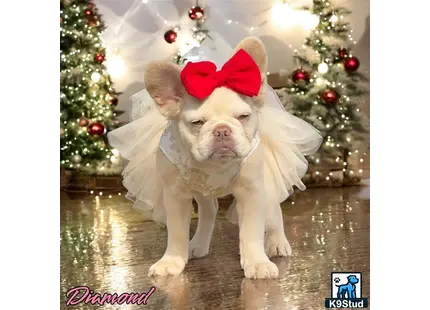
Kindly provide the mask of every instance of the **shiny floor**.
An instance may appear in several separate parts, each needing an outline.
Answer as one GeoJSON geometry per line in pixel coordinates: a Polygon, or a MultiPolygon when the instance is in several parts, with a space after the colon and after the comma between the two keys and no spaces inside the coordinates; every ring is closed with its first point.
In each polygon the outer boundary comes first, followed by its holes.
{"type": "MultiPolygon", "coordinates": [[[[183,274],[177,277],[161,279],[147,277],[148,268],[160,258],[165,251],[167,231],[152,222],[147,222],[131,208],[131,203],[117,194],[110,198],[105,195],[99,197],[71,198],[63,192],[61,197],[61,309],[95,309],[101,306],[84,304],[66,307],[66,291],[77,286],[88,286],[92,291],[100,293],[147,292],[153,285],[156,289],[148,299],[146,305],[104,305],[102,309],[246,309],[285,309],[298,310],[325,309],[324,302],[330,295],[331,272],[336,271],[362,272],[362,296],[369,298],[369,223],[370,207],[369,200],[358,197],[361,187],[310,189],[293,195],[283,205],[286,235],[293,249],[293,257],[286,259],[274,259],[280,270],[280,278],[276,280],[249,280],[244,278],[239,262],[238,228],[224,219],[221,212],[215,228],[210,254],[205,258],[189,261],[183,274]]],[[[197,220],[193,219],[190,231],[194,232],[197,220]]]]}

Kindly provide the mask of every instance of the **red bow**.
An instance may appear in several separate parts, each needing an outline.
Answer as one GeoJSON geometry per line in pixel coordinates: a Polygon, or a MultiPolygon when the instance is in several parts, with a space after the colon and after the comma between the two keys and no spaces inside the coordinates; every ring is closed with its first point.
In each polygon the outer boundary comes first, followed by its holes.
{"type": "Polygon", "coordinates": [[[181,72],[181,79],[184,86],[188,93],[192,96],[202,100],[207,97],[218,87],[225,87],[239,93],[250,97],[258,95],[261,84],[261,74],[257,65],[250,55],[245,50],[240,49],[234,56],[225,63],[220,71],[216,71],[216,65],[210,61],[195,62],[197,63],[188,62],[181,72]]]}

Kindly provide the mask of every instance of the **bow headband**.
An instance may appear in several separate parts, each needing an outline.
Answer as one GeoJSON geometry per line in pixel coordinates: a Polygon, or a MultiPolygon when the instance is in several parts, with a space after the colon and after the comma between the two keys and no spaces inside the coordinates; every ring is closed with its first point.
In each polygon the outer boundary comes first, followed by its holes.
{"type": "Polygon", "coordinates": [[[181,72],[181,80],[188,94],[200,100],[202,100],[209,96],[217,87],[226,87],[236,92],[250,97],[258,95],[262,81],[260,71],[257,65],[250,55],[245,50],[241,49],[223,65],[220,71],[216,71],[217,69],[215,64],[209,61],[195,62],[188,62],[181,72]]]}

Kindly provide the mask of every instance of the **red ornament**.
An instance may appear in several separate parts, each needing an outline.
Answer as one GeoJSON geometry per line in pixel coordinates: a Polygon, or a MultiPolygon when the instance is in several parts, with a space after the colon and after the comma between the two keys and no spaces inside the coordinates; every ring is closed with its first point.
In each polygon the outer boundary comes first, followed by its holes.
{"type": "Polygon", "coordinates": [[[360,63],[358,59],[359,58],[353,57],[349,57],[344,60],[344,67],[347,72],[355,72],[359,67],[360,63]]]}
{"type": "Polygon", "coordinates": [[[93,14],[93,11],[89,9],[87,9],[83,12],[85,12],[85,15],[90,16],[94,15],[93,14]]]}
{"type": "Polygon", "coordinates": [[[89,120],[88,119],[83,117],[84,118],[80,118],[79,121],[79,125],[80,127],[84,127],[88,126],[89,122],[89,120]]]}
{"type": "Polygon", "coordinates": [[[344,48],[340,48],[338,51],[338,55],[340,58],[344,58],[348,56],[348,51],[344,48]]]}
{"type": "Polygon", "coordinates": [[[60,23],[64,22],[63,21],[63,20],[60,16],[60,23]]]}
{"type": "Polygon", "coordinates": [[[329,90],[326,90],[320,94],[320,97],[323,102],[327,104],[334,104],[338,101],[339,97],[339,95],[336,91],[328,89],[329,90]]]}
{"type": "Polygon", "coordinates": [[[293,82],[297,83],[302,82],[308,83],[310,81],[310,77],[309,73],[301,69],[296,69],[292,74],[292,78],[293,82]]]}
{"type": "Polygon", "coordinates": [[[188,12],[188,14],[191,20],[199,20],[203,18],[204,16],[204,12],[203,8],[202,8],[198,6],[193,6],[188,12]]]}
{"type": "Polygon", "coordinates": [[[171,44],[176,41],[177,35],[177,33],[173,30],[169,30],[164,34],[164,38],[167,43],[171,44]]]}
{"type": "Polygon", "coordinates": [[[117,105],[119,100],[117,99],[119,98],[114,98],[110,100],[110,102],[111,104],[116,106],[117,105]]]}
{"type": "Polygon", "coordinates": [[[91,135],[95,136],[99,136],[103,134],[105,129],[105,127],[101,124],[97,122],[90,124],[88,128],[88,133],[91,135]]]}
{"type": "Polygon", "coordinates": [[[95,57],[94,61],[98,63],[102,63],[103,62],[105,57],[104,54],[100,53],[98,53],[95,57]]]}
{"type": "Polygon", "coordinates": [[[93,8],[94,4],[90,2],[88,5],[88,8],[91,8],[89,9],[93,8]]]}

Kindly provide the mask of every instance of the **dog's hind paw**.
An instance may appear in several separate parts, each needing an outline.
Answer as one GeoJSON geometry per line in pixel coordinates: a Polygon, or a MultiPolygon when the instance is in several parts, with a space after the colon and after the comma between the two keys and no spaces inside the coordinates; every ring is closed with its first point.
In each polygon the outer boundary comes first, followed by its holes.
{"type": "Polygon", "coordinates": [[[204,245],[199,242],[194,241],[194,239],[192,239],[189,244],[189,259],[197,258],[201,258],[206,256],[209,252],[209,247],[208,245],[204,245]]]}
{"type": "Polygon", "coordinates": [[[272,262],[268,260],[267,262],[255,263],[251,263],[249,264],[245,263],[244,268],[245,277],[251,279],[273,279],[278,277],[279,273],[278,267],[272,262]]]}
{"type": "Polygon", "coordinates": [[[160,276],[179,275],[184,270],[185,266],[185,260],[180,257],[175,257],[164,257],[150,267],[148,274],[148,276],[160,276]]]}
{"type": "Polygon", "coordinates": [[[292,250],[290,245],[284,234],[277,234],[268,237],[266,245],[266,254],[267,254],[269,258],[279,256],[283,257],[292,255],[292,250]]]}

